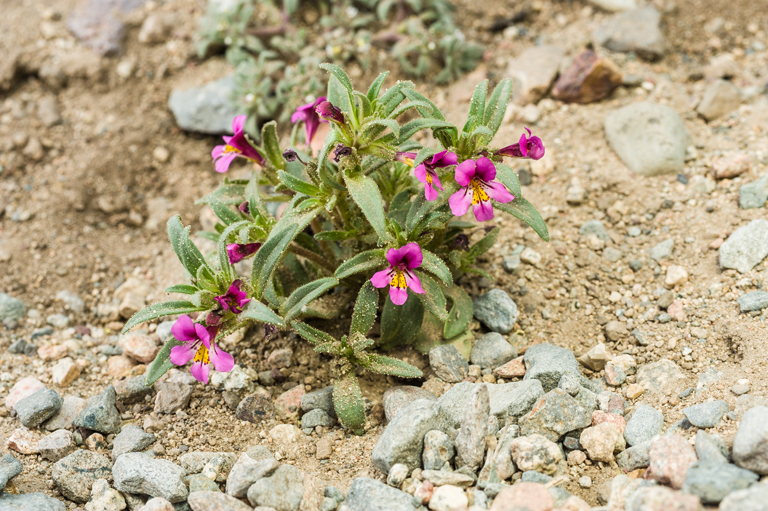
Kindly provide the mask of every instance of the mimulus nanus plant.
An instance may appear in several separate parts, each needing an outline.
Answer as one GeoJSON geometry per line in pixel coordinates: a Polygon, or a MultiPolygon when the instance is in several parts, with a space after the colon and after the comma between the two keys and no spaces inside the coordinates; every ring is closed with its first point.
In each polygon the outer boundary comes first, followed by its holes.
{"type": "Polygon", "coordinates": [[[490,145],[504,118],[512,82],[503,79],[489,95],[487,80],[478,85],[471,100],[466,124],[461,128],[445,120],[439,109],[410,82],[398,81],[385,90],[386,73],[381,74],[365,92],[355,91],[349,77],[338,66],[322,64],[330,74],[327,95],[298,108],[292,120],[305,122],[305,142],[311,142],[322,119],[331,123],[318,155],[281,146],[276,122],[264,123],[258,147],[245,134],[241,115],[233,122],[233,135],[214,151],[217,171],[225,171],[236,156],[256,162],[250,178],[224,179],[220,187],[199,201],[208,205],[218,218],[214,229],[197,234],[217,244],[204,255],[190,239],[190,231],[177,215],[168,221],[168,234],[187,281],[165,290],[182,297],[150,306],[130,318],[123,331],[163,316],[179,316],[172,332],[176,338],[166,343],[144,375],[149,386],[174,364],[183,365],[194,359],[191,372],[199,380],[208,382],[209,364],[219,371],[230,371],[235,360],[219,347],[233,337],[248,354],[265,351],[276,332],[295,331],[325,357],[332,374],[334,408],[342,424],[358,433],[364,430],[366,416],[356,374],[364,370],[406,378],[421,378],[421,371],[406,363],[375,352],[418,341],[419,349],[474,336],[469,325],[474,313],[472,298],[461,287],[474,273],[492,279],[477,258],[494,245],[500,228],[459,220],[472,205],[477,222],[493,220],[495,209],[523,220],[547,241],[548,229],[536,209],[524,198],[515,172],[502,161],[504,157],[538,159],[544,155],[543,142],[528,131],[517,144],[500,149],[490,145]],[[339,337],[322,331],[324,325],[335,330],[349,322],[349,334],[339,337]],[[241,261],[251,256],[246,275],[241,261]],[[422,130],[431,130],[431,137],[417,137],[422,130]]]}

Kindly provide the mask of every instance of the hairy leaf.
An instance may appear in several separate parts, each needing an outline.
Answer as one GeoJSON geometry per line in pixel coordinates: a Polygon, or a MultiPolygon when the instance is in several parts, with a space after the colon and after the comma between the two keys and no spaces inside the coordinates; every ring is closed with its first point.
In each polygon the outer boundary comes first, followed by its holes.
{"type": "Polygon", "coordinates": [[[447,339],[451,339],[459,335],[466,330],[474,314],[474,309],[472,300],[460,286],[443,286],[442,289],[446,297],[452,301],[452,305],[449,312],[447,321],[445,322],[443,336],[447,339]]]}
{"type": "Polygon", "coordinates": [[[256,254],[253,264],[252,273],[252,285],[254,289],[254,298],[259,299],[262,295],[266,287],[285,251],[297,233],[297,224],[285,226],[283,229],[278,230],[276,226],[266,241],[256,254]]]}
{"type": "Polygon", "coordinates": [[[194,286],[182,284],[180,285],[174,285],[167,288],[165,290],[166,293],[177,293],[190,295],[194,295],[199,289],[194,286]]]}
{"type": "Polygon", "coordinates": [[[485,107],[483,124],[490,129],[492,133],[491,140],[497,132],[502,123],[512,91],[512,83],[510,79],[506,78],[500,82],[494,89],[485,107]]]}
{"type": "Polygon", "coordinates": [[[439,318],[442,322],[448,320],[448,313],[446,309],[446,299],[439,285],[430,277],[424,273],[416,271],[416,273],[419,278],[425,293],[416,295],[422,303],[427,311],[439,318]]]}
{"type": "Polygon", "coordinates": [[[449,286],[452,285],[453,281],[451,273],[449,269],[443,261],[436,255],[422,248],[423,261],[422,262],[421,268],[430,272],[442,280],[444,284],[449,286]]]}
{"type": "Polygon", "coordinates": [[[381,193],[375,181],[367,176],[359,175],[350,176],[345,174],[345,182],[352,198],[360,208],[364,215],[378,235],[381,241],[385,243],[392,239],[386,229],[386,217],[383,205],[384,203],[381,193]]]}
{"type": "Polygon", "coordinates": [[[332,74],[347,91],[351,94],[354,90],[350,79],[346,73],[338,66],[328,63],[322,63],[319,67],[332,74]]]}
{"type": "Polygon", "coordinates": [[[277,175],[284,185],[295,191],[309,196],[316,197],[320,195],[320,189],[316,186],[284,171],[279,171],[277,175]]]}
{"type": "Polygon", "coordinates": [[[430,119],[423,118],[419,119],[416,119],[407,123],[401,127],[399,137],[395,143],[395,145],[401,145],[407,141],[416,133],[421,130],[426,129],[451,128],[455,126],[454,125],[446,121],[435,119],[430,119]]]}
{"type": "Polygon", "coordinates": [[[313,281],[296,289],[281,306],[280,311],[284,316],[286,321],[290,321],[302,312],[302,308],[334,286],[338,285],[338,280],[332,277],[328,277],[313,281]]]}
{"type": "Polygon", "coordinates": [[[385,249],[374,249],[368,251],[362,252],[341,264],[337,269],[335,273],[336,278],[340,279],[345,278],[351,275],[372,269],[381,267],[388,264],[385,257],[385,249]]]}
{"type": "Polygon", "coordinates": [[[401,360],[391,357],[373,354],[371,357],[371,363],[367,366],[367,370],[376,373],[397,376],[403,378],[419,378],[424,375],[419,369],[401,360]]]}
{"type": "Polygon", "coordinates": [[[420,329],[424,314],[424,308],[420,300],[417,299],[414,293],[408,290],[408,298],[405,304],[399,306],[394,304],[389,297],[386,299],[381,318],[381,334],[380,343],[383,349],[388,349],[400,345],[408,344],[413,340],[420,329]]]}
{"type": "Polygon", "coordinates": [[[388,71],[379,74],[377,78],[373,81],[368,90],[366,95],[371,103],[378,99],[381,88],[383,84],[389,73],[388,71]]]}
{"type": "Polygon", "coordinates": [[[362,435],[365,424],[365,416],[364,405],[361,391],[356,377],[353,371],[350,371],[335,382],[333,390],[333,397],[334,407],[337,415],[342,424],[353,431],[356,435],[362,435]]]}
{"type": "Polygon", "coordinates": [[[250,319],[265,323],[272,324],[279,327],[284,327],[285,323],[281,317],[264,304],[257,300],[251,299],[246,306],[242,313],[239,315],[240,319],[250,319]]]}
{"type": "Polygon", "coordinates": [[[126,323],[123,328],[121,333],[124,334],[136,325],[164,316],[186,314],[206,310],[206,308],[197,306],[189,301],[169,301],[151,305],[134,314],[126,323]]]}
{"type": "MultiPolygon", "coordinates": [[[[498,227],[494,227],[480,240],[471,247],[469,253],[471,257],[475,258],[480,255],[490,250],[495,243],[498,236],[500,230],[498,227]]],[[[498,202],[494,204],[498,206],[498,202]]]]}
{"type": "Polygon", "coordinates": [[[314,345],[330,344],[337,341],[332,336],[305,323],[298,321],[293,321],[291,324],[294,330],[303,338],[314,345]]]}
{"type": "Polygon", "coordinates": [[[372,328],[376,318],[378,303],[378,291],[375,289],[370,281],[366,281],[361,288],[357,298],[351,320],[350,335],[357,333],[364,335],[372,328]]]}
{"type": "Polygon", "coordinates": [[[181,223],[180,215],[176,215],[169,219],[167,226],[168,234],[172,247],[178,258],[192,279],[196,279],[197,274],[200,266],[207,265],[203,256],[189,238],[189,227],[184,228],[181,223]]]}
{"type": "Polygon", "coordinates": [[[183,344],[184,343],[173,338],[169,339],[159,351],[147,370],[145,374],[145,386],[150,387],[161,377],[175,365],[170,360],[170,353],[173,347],[183,344]]]}
{"type": "Polygon", "coordinates": [[[276,123],[275,121],[266,122],[262,127],[262,141],[267,158],[275,169],[285,169],[285,161],[280,150],[277,132],[276,123]]]}

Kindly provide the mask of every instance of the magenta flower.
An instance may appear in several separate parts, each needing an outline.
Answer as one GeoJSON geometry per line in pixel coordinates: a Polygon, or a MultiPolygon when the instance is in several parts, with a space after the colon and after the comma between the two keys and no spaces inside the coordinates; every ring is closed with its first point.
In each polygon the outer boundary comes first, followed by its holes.
{"type": "Polygon", "coordinates": [[[499,155],[520,158],[527,158],[537,160],[541,159],[545,153],[545,148],[541,139],[536,136],[531,136],[531,131],[526,127],[525,129],[529,135],[523,134],[521,136],[519,142],[503,148],[498,151],[499,155]]]}
{"type": "Polygon", "coordinates": [[[411,270],[417,268],[422,264],[423,256],[420,246],[416,242],[411,242],[400,248],[388,250],[386,257],[390,265],[387,269],[377,272],[372,276],[371,281],[374,287],[379,288],[390,286],[390,298],[395,305],[403,305],[407,299],[407,288],[420,295],[425,293],[418,278],[411,270]]]}
{"type": "Polygon", "coordinates": [[[190,369],[191,374],[199,381],[208,384],[209,366],[212,362],[215,369],[220,372],[229,372],[234,366],[234,360],[232,356],[218,347],[214,341],[219,327],[208,327],[195,323],[188,315],[181,315],[171,329],[173,336],[184,344],[172,347],[170,354],[170,360],[174,365],[182,366],[194,359],[193,363],[190,369]]]}
{"type": "Polygon", "coordinates": [[[322,120],[331,121],[341,124],[344,124],[345,120],[341,109],[335,106],[328,101],[323,101],[318,104],[315,109],[316,112],[322,120]]]}
{"type": "Polygon", "coordinates": [[[265,160],[246,138],[243,128],[246,117],[245,115],[235,116],[232,124],[233,136],[224,136],[225,145],[221,145],[214,147],[211,154],[215,164],[215,171],[222,173],[227,172],[232,162],[237,157],[243,157],[264,166],[265,160]]]}
{"type": "Polygon", "coordinates": [[[230,311],[235,314],[239,314],[242,312],[242,308],[251,300],[247,298],[247,293],[241,290],[242,285],[242,281],[239,279],[234,281],[226,293],[223,295],[215,297],[215,299],[221,306],[224,311],[230,311]]]}
{"type": "Polygon", "coordinates": [[[257,252],[262,244],[260,243],[249,243],[247,244],[227,244],[226,249],[230,264],[234,264],[251,255],[257,252]]]}
{"type": "Polygon", "coordinates": [[[475,217],[478,221],[485,221],[494,218],[493,208],[490,201],[493,199],[501,203],[511,202],[515,197],[499,182],[494,181],[496,176],[496,170],[492,161],[484,156],[476,160],[467,160],[458,165],[455,171],[456,182],[463,187],[449,198],[449,203],[452,213],[456,216],[463,216],[472,204],[475,217]]]}
{"type": "Polygon", "coordinates": [[[321,103],[326,102],[327,98],[322,96],[315,101],[298,107],[290,119],[293,124],[302,121],[304,122],[306,145],[310,144],[319,126],[321,120],[316,110],[317,106],[321,103]]]}
{"type": "Polygon", "coordinates": [[[411,152],[405,152],[397,151],[394,156],[395,160],[399,161],[411,167],[414,167],[414,159],[417,155],[417,153],[411,152]]]}
{"type": "Polygon", "coordinates": [[[425,198],[429,201],[437,200],[438,194],[434,187],[435,186],[442,191],[443,189],[437,173],[435,171],[436,168],[442,168],[457,164],[457,155],[446,150],[438,153],[432,156],[431,162],[424,162],[415,168],[415,175],[418,180],[425,185],[425,198]]]}

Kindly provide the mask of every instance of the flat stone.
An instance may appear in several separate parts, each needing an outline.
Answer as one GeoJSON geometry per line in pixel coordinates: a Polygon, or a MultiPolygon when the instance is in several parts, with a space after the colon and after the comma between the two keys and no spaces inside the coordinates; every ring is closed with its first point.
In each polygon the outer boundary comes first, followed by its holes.
{"type": "Polygon", "coordinates": [[[695,446],[695,451],[700,462],[728,463],[729,459],[729,453],[728,448],[718,434],[709,434],[703,430],[699,430],[696,435],[695,446]]]}
{"type": "Polygon", "coordinates": [[[451,383],[460,382],[467,376],[469,368],[469,364],[454,345],[450,344],[446,344],[432,347],[429,352],[430,365],[436,376],[446,382],[451,383]]]}
{"type": "Polygon", "coordinates": [[[752,291],[754,292],[747,293],[741,296],[737,299],[737,303],[739,304],[741,312],[748,312],[757,311],[768,308],[768,292],[762,291],[752,291]]]}
{"type": "Polygon", "coordinates": [[[513,100],[519,104],[537,103],[545,94],[556,77],[561,63],[565,55],[565,48],[553,45],[542,45],[527,48],[518,56],[510,61],[507,74],[513,81],[513,100]]]}
{"type": "Polygon", "coordinates": [[[587,237],[593,235],[597,236],[598,238],[607,243],[609,243],[612,241],[603,223],[599,220],[590,220],[581,225],[579,229],[579,234],[583,237],[587,237]]]}
{"type": "Polygon", "coordinates": [[[740,467],[762,475],[768,475],[768,440],[768,406],[755,406],[744,413],[740,424],[733,442],[732,454],[734,463],[740,467]]]}
{"type": "Polygon", "coordinates": [[[429,502],[429,509],[433,511],[459,511],[467,508],[469,500],[466,494],[462,488],[452,485],[443,485],[435,489],[429,502]]]}
{"type": "Polygon", "coordinates": [[[154,412],[159,413],[171,414],[184,409],[188,406],[193,390],[193,386],[182,383],[171,383],[166,382],[157,384],[158,391],[155,401],[154,412]]]}
{"type": "Polygon", "coordinates": [[[305,491],[305,477],[294,465],[281,465],[272,475],[258,480],[247,490],[248,501],[254,506],[273,507],[281,511],[299,511],[305,491]]]}
{"type": "Polygon", "coordinates": [[[648,392],[659,394],[664,394],[668,391],[676,389],[681,382],[685,378],[681,369],[673,361],[666,359],[661,359],[655,362],[638,367],[636,382],[640,385],[648,392]]]}
{"type": "Polygon", "coordinates": [[[117,381],[114,385],[116,393],[116,400],[123,404],[132,404],[144,401],[145,396],[152,393],[152,387],[147,387],[146,384],[145,375],[136,376],[117,381]]]}
{"type": "Polygon", "coordinates": [[[439,430],[430,430],[424,437],[424,445],[422,457],[422,465],[425,470],[433,470],[438,471],[447,463],[451,463],[455,454],[455,446],[453,442],[447,434],[439,430]]]}
{"type": "Polygon", "coordinates": [[[734,491],[747,488],[758,480],[759,476],[752,472],[727,463],[703,462],[697,462],[688,469],[682,491],[698,496],[704,504],[712,505],[720,503],[726,496],[734,491]]]}
{"type": "Polygon", "coordinates": [[[625,165],[636,174],[648,176],[682,172],[684,168],[686,149],[690,144],[690,136],[679,115],[668,107],[649,102],[634,103],[614,111],[606,116],[604,128],[610,145],[625,165]]]}
{"type": "Polygon", "coordinates": [[[768,500],[768,485],[758,484],[746,489],[738,490],[726,496],[720,504],[719,511],[763,511],[765,508],[765,504],[768,500]]]}
{"type": "Polygon", "coordinates": [[[696,109],[697,112],[709,122],[723,116],[739,108],[742,101],[742,96],[739,88],[729,81],[720,79],[709,85],[696,109]]]}
{"type": "Polygon", "coordinates": [[[86,407],[77,417],[73,423],[76,426],[106,434],[117,433],[121,420],[120,414],[116,407],[116,393],[114,387],[110,384],[101,394],[92,397],[87,400],[86,407]]]}
{"type": "Polygon", "coordinates": [[[535,379],[540,381],[545,392],[555,389],[564,373],[570,373],[580,375],[578,363],[573,353],[569,350],[546,343],[542,343],[530,347],[524,354],[524,359],[527,369],[524,380],[528,380],[535,379]]]}
{"type": "Polygon", "coordinates": [[[511,332],[518,318],[518,309],[515,303],[503,289],[492,289],[474,300],[474,317],[486,326],[489,330],[503,334],[507,334],[511,332]]]}
{"type": "Polygon", "coordinates": [[[39,492],[20,494],[0,493],[0,508],[4,511],[66,511],[66,506],[64,502],[39,492]]]}
{"type": "Polygon", "coordinates": [[[649,467],[650,461],[650,452],[651,442],[647,441],[628,448],[616,455],[616,464],[625,472],[630,472],[637,469],[649,467]]]}
{"type": "Polygon", "coordinates": [[[251,511],[252,508],[231,496],[214,491],[197,491],[189,494],[188,503],[193,511],[251,511]]]}
{"type": "Polygon", "coordinates": [[[345,509],[352,511],[417,511],[418,508],[413,504],[413,497],[407,493],[391,487],[385,484],[373,479],[363,477],[354,479],[350,487],[347,497],[344,502],[345,509]]]}
{"type": "Polygon", "coordinates": [[[637,408],[628,422],[624,430],[624,437],[628,445],[633,446],[647,442],[660,433],[664,424],[664,418],[661,412],[648,405],[642,405],[637,408]]]}
{"type": "MultiPolygon", "coordinates": [[[[544,394],[541,383],[537,380],[499,384],[488,384],[490,400],[491,415],[495,416],[501,425],[510,417],[520,417],[528,413],[539,398],[544,394]]],[[[468,401],[473,388],[477,385],[469,382],[462,382],[451,388],[438,399],[442,412],[446,414],[450,427],[460,428],[464,408],[468,401]]]]}
{"type": "MultiPolygon", "coordinates": [[[[559,76],[552,89],[552,96],[556,99],[569,103],[580,103],[584,104],[598,101],[607,97],[622,83],[622,74],[614,63],[607,59],[599,57],[593,50],[585,50],[573,58],[570,66],[559,76]]],[[[635,0],[624,0],[631,2],[635,0]]]]}
{"type": "Polygon", "coordinates": [[[184,90],[174,89],[169,97],[168,105],[174,116],[178,125],[184,130],[208,134],[232,134],[231,127],[233,118],[242,112],[230,103],[230,98],[235,87],[234,72],[200,87],[184,90]]]}
{"type": "Polygon", "coordinates": [[[736,269],[742,273],[748,272],[768,255],[768,220],[762,219],[757,219],[739,228],[725,240],[719,249],[719,262],[721,267],[736,269]]]}
{"type": "Polygon", "coordinates": [[[510,379],[513,378],[519,378],[524,377],[526,370],[523,356],[520,356],[494,369],[494,375],[500,378],[510,379]]]}
{"type": "Polygon", "coordinates": [[[12,410],[17,402],[33,394],[39,390],[45,388],[44,384],[36,378],[30,376],[21,379],[14,384],[5,400],[5,407],[12,410]]]}
{"type": "Polygon", "coordinates": [[[659,243],[652,248],[650,253],[653,260],[659,261],[671,257],[673,251],[674,245],[674,239],[669,239],[659,243]]]}
{"type": "Polygon", "coordinates": [[[627,497],[625,507],[625,511],[698,511],[702,510],[700,501],[697,496],[674,491],[668,488],[655,486],[641,488],[627,497]]]}
{"type": "Polygon", "coordinates": [[[68,395],[64,395],[61,407],[44,423],[44,428],[49,431],[55,431],[61,429],[71,429],[73,426],[73,422],[78,415],[83,411],[86,405],[86,400],[79,397],[68,395]]]}
{"type": "Polygon", "coordinates": [[[717,401],[707,402],[687,407],[681,411],[692,425],[701,428],[711,428],[716,426],[720,421],[724,415],[730,411],[730,407],[726,401],[719,400],[717,401]]]}
{"type": "Polygon", "coordinates": [[[54,384],[63,387],[69,386],[72,383],[80,376],[80,367],[69,357],[65,357],[58,362],[52,369],[52,380],[54,384]]]}
{"type": "Polygon", "coordinates": [[[660,59],[666,51],[667,45],[664,37],[660,29],[661,14],[653,6],[631,10],[614,16],[598,27],[593,34],[593,38],[597,44],[615,52],[627,53],[633,52],[644,59],[652,61],[660,59]]]}
{"type": "Polygon", "coordinates": [[[549,475],[555,475],[558,470],[558,465],[564,461],[562,452],[556,443],[552,442],[542,435],[534,434],[527,436],[519,437],[512,440],[510,444],[512,459],[519,470],[524,471],[534,470],[549,475]]]}
{"type": "Polygon", "coordinates": [[[417,400],[398,414],[389,424],[380,437],[372,453],[373,464],[382,472],[387,474],[392,466],[397,463],[403,463],[412,470],[420,467],[423,448],[423,439],[428,431],[436,429],[441,431],[447,428],[450,422],[447,415],[438,402],[427,400],[417,400]]]}
{"type": "Polygon", "coordinates": [[[490,511],[513,511],[525,509],[527,511],[549,511],[554,508],[555,502],[546,486],[542,484],[530,482],[521,482],[510,487],[506,487],[499,492],[494,499],[490,511]]]}
{"type": "Polygon", "coordinates": [[[468,488],[474,484],[475,480],[474,478],[459,472],[452,472],[432,470],[422,470],[422,480],[429,481],[435,486],[451,485],[463,488],[468,488]]]}
{"type": "Polygon", "coordinates": [[[42,457],[47,460],[52,462],[56,462],[74,452],[76,448],[72,433],[70,431],[62,429],[54,432],[42,438],[38,444],[38,449],[42,457]]]}
{"type": "Polygon", "coordinates": [[[649,455],[650,463],[645,475],[646,479],[653,480],[676,489],[681,489],[685,480],[687,470],[697,461],[695,451],[688,441],[679,435],[675,434],[671,436],[661,436],[654,438],[651,442],[651,447],[649,455]]]}
{"type": "Polygon", "coordinates": [[[149,455],[141,453],[127,453],[118,457],[112,470],[115,488],[122,492],[146,494],[155,497],[161,497],[173,503],[182,502],[187,498],[188,492],[187,488],[183,481],[184,469],[178,465],[164,459],[156,459],[149,455]]]}
{"type": "Polygon", "coordinates": [[[768,175],[765,175],[758,180],[742,185],[739,189],[739,204],[742,209],[753,209],[763,207],[768,201],[768,175]]]}
{"type": "Polygon", "coordinates": [[[517,351],[501,334],[494,332],[486,334],[476,341],[471,351],[470,360],[472,364],[477,365],[484,369],[489,368],[494,369],[517,357],[517,351]]]}
{"type": "Polygon", "coordinates": [[[115,438],[113,443],[112,458],[114,462],[120,455],[130,452],[138,452],[146,449],[155,442],[156,438],[154,434],[144,432],[142,428],[136,425],[129,424],[125,426],[115,438]]]}
{"type": "Polygon", "coordinates": [[[92,0],[86,0],[80,8],[72,13],[67,20],[67,27],[83,44],[102,56],[119,54],[122,49],[122,43],[124,32],[124,24],[120,19],[126,14],[143,4],[145,0],[110,0],[106,1],[92,0]]]}
{"type": "Polygon", "coordinates": [[[456,468],[466,466],[471,468],[473,472],[480,468],[485,455],[487,428],[490,415],[490,400],[487,386],[479,385],[474,388],[464,409],[460,430],[455,442],[456,450],[456,468]]]}
{"type": "Polygon", "coordinates": [[[219,486],[214,481],[202,474],[194,474],[187,477],[187,485],[191,495],[193,492],[210,491],[221,493],[219,486]]]}
{"type": "Polygon", "coordinates": [[[12,455],[6,452],[0,459],[0,491],[6,486],[8,482],[21,473],[23,469],[22,463],[12,455]]]}
{"type": "Polygon", "coordinates": [[[387,422],[390,422],[399,412],[418,399],[437,400],[436,396],[430,392],[419,387],[411,386],[396,386],[390,388],[385,391],[382,398],[382,402],[384,409],[387,422]]]}
{"type": "Polygon", "coordinates": [[[33,428],[38,426],[51,417],[61,406],[63,401],[59,394],[50,389],[44,388],[37,391],[33,394],[17,402],[13,408],[16,412],[22,424],[28,428],[33,428]]]}
{"type": "Polygon", "coordinates": [[[536,403],[531,411],[519,419],[520,431],[523,436],[527,436],[536,433],[544,436],[553,442],[557,442],[562,436],[571,431],[585,428],[591,425],[591,413],[580,405],[577,400],[572,397],[560,388],[556,388],[542,396],[536,403]]]}
{"type": "Polygon", "coordinates": [[[106,479],[98,479],[92,484],[91,497],[89,501],[85,506],[85,511],[120,511],[126,508],[126,503],[124,497],[117,491],[111,488],[106,479]]]}
{"type": "Polygon", "coordinates": [[[261,389],[260,391],[247,395],[239,404],[236,410],[235,415],[237,419],[257,424],[270,419],[274,417],[274,406],[270,394],[261,389]]]}
{"type": "Polygon", "coordinates": [[[36,432],[30,430],[25,427],[21,427],[13,431],[8,438],[6,442],[6,448],[13,450],[22,454],[35,454],[39,452],[38,447],[39,441],[40,439],[36,432]]]}
{"type": "Polygon", "coordinates": [[[309,392],[301,396],[301,407],[302,411],[307,412],[317,409],[320,409],[330,416],[335,418],[336,414],[332,396],[333,390],[333,386],[330,386],[309,392]]]}
{"type": "Polygon", "coordinates": [[[261,478],[270,476],[278,469],[279,463],[273,458],[256,460],[244,453],[242,453],[232,468],[227,479],[226,488],[226,494],[238,498],[245,498],[249,487],[261,478]]]}
{"type": "Polygon", "coordinates": [[[124,354],[132,358],[140,363],[149,363],[153,361],[159,349],[159,347],[152,338],[147,335],[140,333],[132,333],[125,336],[122,336],[118,342],[118,346],[123,350],[124,354]]]}
{"type": "Polygon", "coordinates": [[[110,478],[112,474],[112,466],[108,458],[102,455],[89,451],[79,449],[53,464],[52,479],[59,491],[68,499],[80,503],[85,503],[90,499],[92,485],[96,480],[110,478]]]}

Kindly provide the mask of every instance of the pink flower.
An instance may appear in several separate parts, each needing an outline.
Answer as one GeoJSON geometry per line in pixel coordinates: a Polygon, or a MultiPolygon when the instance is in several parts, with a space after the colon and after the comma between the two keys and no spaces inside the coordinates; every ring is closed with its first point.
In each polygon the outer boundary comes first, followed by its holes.
{"type": "Polygon", "coordinates": [[[531,136],[531,131],[527,128],[524,129],[528,132],[528,137],[523,133],[518,143],[507,146],[499,150],[498,155],[521,158],[527,158],[537,160],[541,159],[545,153],[545,148],[541,139],[536,136],[531,136]]]}
{"type": "Polygon", "coordinates": [[[321,103],[325,102],[328,98],[321,96],[315,101],[298,107],[290,119],[293,124],[303,121],[305,129],[305,140],[307,145],[310,144],[318,128],[321,121],[326,122],[320,118],[316,110],[317,106],[321,103]]]}
{"type": "Polygon", "coordinates": [[[414,163],[413,159],[417,157],[417,153],[411,152],[405,152],[397,151],[395,154],[395,160],[399,161],[411,167],[414,167],[414,163]]]}
{"type": "Polygon", "coordinates": [[[262,244],[260,243],[249,243],[247,244],[227,244],[226,249],[230,264],[234,264],[251,255],[257,252],[262,244]]]}
{"type": "Polygon", "coordinates": [[[425,198],[429,201],[437,200],[438,193],[433,186],[437,186],[442,192],[443,188],[435,169],[456,165],[457,161],[457,156],[454,152],[442,151],[432,156],[431,162],[425,162],[416,167],[414,172],[416,177],[421,183],[425,184],[425,198]]]}
{"type": "Polygon", "coordinates": [[[243,128],[246,117],[245,115],[235,116],[232,123],[233,136],[224,136],[225,145],[215,146],[211,154],[215,164],[215,171],[222,173],[227,172],[233,160],[237,157],[243,157],[264,166],[265,161],[261,154],[253,147],[246,137],[243,128]]]}
{"type": "Polygon", "coordinates": [[[206,327],[200,324],[194,323],[190,317],[182,314],[171,328],[173,336],[184,344],[172,347],[170,354],[170,360],[173,364],[182,366],[194,359],[190,372],[197,380],[207,384],[210,370],[209,366],[212,362],[215,369],[220,372],[229,372],[234,366],[234,360],[232,356],[218,347],[214,341],[219,327],[210,326],[206,327]]]}
{"type": "Polygon", "coordinates": [[[371,281],[374,287],[379,288],[390,286],[390,298],[395,305],[403,305],[407,299],[407,288],[420,295],[425,293],[418,278],[411,270],[417,268],[422,264],[423,256],[420,246],[415,241],[397,249],[390,249],[387,253],[386,257],[390,265],[387,269],[377,272],[372,276],[371,281]]]}
{"type": "Polygon", "coordinates": [[[490,199],[503,203],[511,202],[515,197],[499,182],[494,181],[496,176],[496,169],[491,160],[485,157],[481,157],[477,160],[467,160],[458,165],[455,171],[456,182],[463,187],[449,198],[449,203],[452,213],[456,216],[463,216],[472,204],[475,217],[478,221],[485,221],[494,218],[493,210],[490,199]]]}
{"type": "Polygon", "coordinates": [[[341,109],[335,106],[330,102],[326,100],[318,103],[315,109],[316,112],[323,120],[335,122],[339,124],[344,124],[345,120],[341,109]]]}
{"type": "Polygon", "coordinates": [[[215,299],[221,306],[224,312],[229,311],[239,315],[242,312],[242,308],[251,300],[247,298],[247,293],[241,290],[242,285],[242,281],[238,279],[234,281],[226,293],[223,295],[215,297],[215,299]]]}

